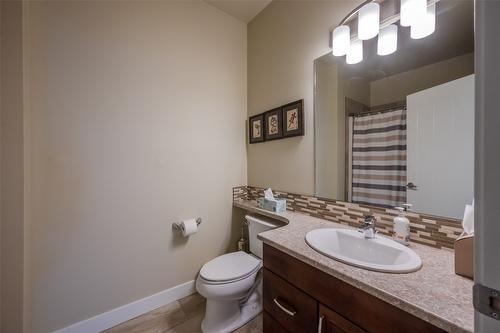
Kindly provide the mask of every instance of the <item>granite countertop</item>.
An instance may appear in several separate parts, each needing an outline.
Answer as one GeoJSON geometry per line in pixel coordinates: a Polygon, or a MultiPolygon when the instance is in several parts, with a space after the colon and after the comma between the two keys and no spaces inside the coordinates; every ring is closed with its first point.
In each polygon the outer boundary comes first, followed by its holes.
{"type": "Polygon", "coordinates": [[[331,275],[426,321],[449,332],[473,332],[474,324],[474,311],[472,301],[472,293],[473,281],[459,276],[454,273],[454,251],[437,249],[427,246],[413,243],[409,246],[421,257],[423,264],[421,269],[413,273],[399,274],[375,272],[348,265],[327,257],[317,252],[308,246],[305,241],[305,234],[311,230],[328,227],[345,228],[349,227],[329,221],[294,212],[274,213],[260,209],[254,201],[241,200],[232,202],[234,206],[252,212],[267,216],[284,222],[284,226],[257,235],[263,242],[288,254],[331,275]]]}

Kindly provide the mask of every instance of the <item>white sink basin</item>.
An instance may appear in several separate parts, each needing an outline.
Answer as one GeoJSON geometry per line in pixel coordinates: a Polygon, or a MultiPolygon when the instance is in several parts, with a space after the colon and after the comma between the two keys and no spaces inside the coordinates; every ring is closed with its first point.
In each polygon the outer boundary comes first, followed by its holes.
{"type": "Polygon", "coordinates": [[[371,239],[366,239],[363,234],[355,230],[328,228],[311,230],[306,235],[306,240],[307,244],[320,253],[337,260],[355,266],[376,271],[394,273],[406,273],[416,271],[422,266],[422,262],[419,256],[412,250],[407,247],[392,240],[378,235],[371,239]]]}

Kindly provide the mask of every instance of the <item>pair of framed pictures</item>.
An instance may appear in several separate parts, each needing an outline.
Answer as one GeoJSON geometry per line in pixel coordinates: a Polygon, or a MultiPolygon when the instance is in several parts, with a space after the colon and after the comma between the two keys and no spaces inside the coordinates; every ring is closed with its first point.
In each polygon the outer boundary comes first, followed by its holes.
{"type": "Polygon", "coordinates": [[[271,110],[266,112],[249,118],[249,140],[250,144],[256,143],[289,137],[305,135],[304,134],[303,100],[299,100],[271,110]]]}

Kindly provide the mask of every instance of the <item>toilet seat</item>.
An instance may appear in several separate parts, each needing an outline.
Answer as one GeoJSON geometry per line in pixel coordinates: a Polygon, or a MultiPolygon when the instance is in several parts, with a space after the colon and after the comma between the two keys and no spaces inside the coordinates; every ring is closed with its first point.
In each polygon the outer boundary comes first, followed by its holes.
{"type": "Polygon", "coordinates": [[[230,253],[218,257],[206,263],[200,270],[200,276],[206,283],[213,284],[225,284],[235,282],[244,279],[259,270],[262,265],[261,260],[253,256],[242,251],[230,253]]]}

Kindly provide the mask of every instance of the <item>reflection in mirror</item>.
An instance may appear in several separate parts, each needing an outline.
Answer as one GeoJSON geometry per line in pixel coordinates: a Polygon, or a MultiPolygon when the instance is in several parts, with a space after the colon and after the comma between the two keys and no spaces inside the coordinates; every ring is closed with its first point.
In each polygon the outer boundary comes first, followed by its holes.
{"type": "Polygon", "coordinates": [[[409,27],[398,27],[398,48],[395,53],[385,56],[377,56],[377,37],[363,42],[364,61],[353,65],[346,64],[345,57],[335,57],[330,53],[315,60],[315,187],[317,196],[358,203],[392,208],[410,202],[416,212],[461,219],[466,204],[470,204],[473,199],[474,91],[474,59],[473,0],[441,0],[436,4],[436,32],[424,39],[411,39],[409,27]]]}

